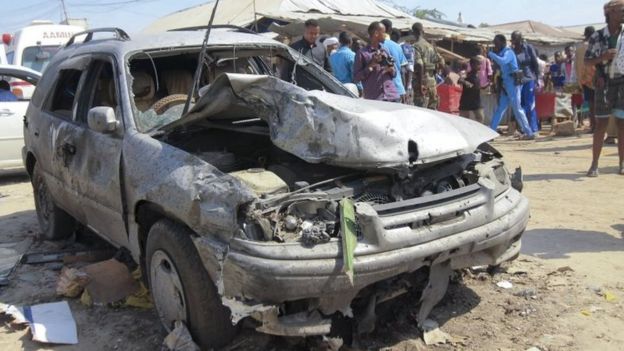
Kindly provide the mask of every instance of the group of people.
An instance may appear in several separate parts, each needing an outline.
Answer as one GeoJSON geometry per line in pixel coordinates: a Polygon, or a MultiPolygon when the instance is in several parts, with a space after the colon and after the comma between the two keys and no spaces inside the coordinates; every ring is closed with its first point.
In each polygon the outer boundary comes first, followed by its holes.
{"type": "Polygon", "coordinates": [[[318,42],[321,27],[316,20],[305,21],[303,38],[293,43],[291,47],[308,57],[334,75],[340,82],[356,84],[363,98],[368,99],[405,103],[435,109],[438,102],[436,90],[435,72],[442,59],[431,44],[424,39],[424,29],[421,23],[415,23],[412,28],[414,43],[400,42],[401,33],[393,27],[391,20],[386,19],[369,24],[368,29],[368,44],[355,39],[347,32],[341,32],[338,37],[325,38],[322,43],[318,42]]]}
{"type": "MultiPolygon", "coordinates": [[[[510,46],[505,35],[495,35],[491,51],[482,46],[480,54],[470,58],[468,66],[448,70],[456,70],[459,77],[455,83],[463,87],[458,111],[461,116],[484,122],[482,98],[495,85],[498,96],[498,104],[489,126],[496,131],[507,109],[511,109],[520,131],[519,140],[533,140],[540,127],[536,111],[536,92],[548,87],[561,92],[566,85],[576,84],[583,89],[583,100],[588,102],[591,128],[593,132],[593,160],[587,176],[598,177],[598,163],[610,117],[614,119],[620,160],[619,173],[624,175],[624,37],[622,30],[624,19],[624,0],[610,0],[604,7],[607,27],[596,31],[590,27],[585,30],[585,42],[575,52],[573,47],[567,47],[564,53],[555,53],[554,62],[549,64],[546,56],[538,54],[535,48],[524,40],[522,32],[512,32],[510,46]]],[[[320,26],[316,20],[306,20],[303,38],[290,46],[329,71],[341,82],[356,84],[362,98],[409,104],[432,109],[438,109],[437,85],[443,81],[439,74],[446,66],[435,48],[424,37],[425,32],[421,23],[415,23],[411,29],[411,42],[401,42],[401,33],[392,27],[392,21],[386,20],[371,22],[368,28],[368,43],[353,39],[349,32],[341,32],[337,38],[329,37],[319,44],[320,26]]]]}
{"type": "MultiPolygon", "coordinates": [[[[410,30],[412,42],[401,42],[401,33],[393,28],[390,19],[370,23],[368,30],[368,43],[355,42],[348,32],[341,32],[337,38],[326,38],[319,45],[320,26],[316,20],[306,20],[303,38],[290,46],[332,73],[340,82],[356,84],[363,98],[408,104],[437,110],[439,101],[436,86],[443,80],[438,73],[447,69],[446,74],[453,70],[445,67],[444,60],[434,47],[424,37],[425,32],[422,23],[415,23],[410,30]]],[[[491,85],[494,72],[492,61],[498,67],[501,91],[499,104],[490,126],[496,130],[507,108],[512,109],[525,138],[531,139],[538,130],[537,117],[535,111],[535,88],[539,73],[537,53],[533,47],[526,43],[519,32],[512,35],[513,49],[508,47],[506,38],[499,34],[494,40],[494,50],[486,54],[486,50],[471,59],[467,74],[458,79],[458,84],[464,85],[460,105],[460,115],[483,123],[485,119],[480,97],[491,85]],[[522,78],[517,74],[520,70],[525,73],[522,78]]]]}

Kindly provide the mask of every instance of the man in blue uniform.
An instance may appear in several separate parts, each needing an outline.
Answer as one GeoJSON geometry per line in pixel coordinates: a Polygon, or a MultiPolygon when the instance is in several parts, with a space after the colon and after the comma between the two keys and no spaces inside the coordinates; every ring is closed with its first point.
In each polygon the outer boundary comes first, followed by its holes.
{"type": "Polygon", "coordinates": [[[504,35],[495,35],[494,42],[494,51],[489,52],[488,57],[500,67],[502,82],[502,89],[499,100],[499,104],[496,110],[491,123],[491,128],[496,130],[502,118],[508,107],[512,108],[515,118],[523,133],[522,139],[531,140],[535,138],[534,132],[529,125],[526,115],[522,108],[521,103],[522,78],[519,75],[519,68],[515,54],[512,49],[507,46],[507,41],[504,35]]]}

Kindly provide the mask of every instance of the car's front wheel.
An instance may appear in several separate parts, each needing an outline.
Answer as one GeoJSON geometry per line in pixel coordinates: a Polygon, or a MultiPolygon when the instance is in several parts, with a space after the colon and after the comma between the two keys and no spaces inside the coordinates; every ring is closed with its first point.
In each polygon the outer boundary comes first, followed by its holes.
{"type": "Polygon", "coordinates": [[[53,200],[39,166],[35,163],[32,174],[32,182],[34,199],[37,216],[41,231],[40,237],[46,240],[59,240],[64,239],[72,235],[75,228],[75,220],[68,214],[56,205],[53,200]]]}
{"type": "Polygon", "coordinates": [[[195,342],[203,349],[217,348],[226,345],[236,336],[237,329],[231,322],[229,309],[222,305],[221,300],[211,279],[204,267],[197,251],[191,239],[192,232],[188,228],[168,220],[161,220],[153,225],[150,229],[146,247],[146,263],[150,288],[158,314],[165,328],[170,332],[177,320],[184,322],[191,333],[195,342]]]}

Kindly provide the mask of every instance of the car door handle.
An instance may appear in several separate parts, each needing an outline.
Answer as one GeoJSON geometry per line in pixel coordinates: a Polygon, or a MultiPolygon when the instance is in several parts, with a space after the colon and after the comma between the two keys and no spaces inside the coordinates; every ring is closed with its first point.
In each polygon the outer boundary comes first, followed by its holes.
{"type": "Polygon", "coordinates": [[[10,116],[14,114],[14,112],[8,109],[0,109],[0,116],[10,116]]]}
{"type": "Polygon", "coordinates": [[[71,155],[75,155],[76,151],[76,147],[72,144],[66,142],[66,143],[63,144],[62,149],[65,154],[71,155]]]}

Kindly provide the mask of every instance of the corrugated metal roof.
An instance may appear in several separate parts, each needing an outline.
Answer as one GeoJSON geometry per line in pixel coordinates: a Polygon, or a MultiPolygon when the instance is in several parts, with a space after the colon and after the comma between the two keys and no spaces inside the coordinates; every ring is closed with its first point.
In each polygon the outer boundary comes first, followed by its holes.
{"type": "MultiPolygon", "coordinates": [[[[324,32],[332,32],[347,30],[366,37],[366,28],[371,22],[386,18],[391,19],[395,28],[409,30],[414,22],[421,22],[425,28],[427,36],[458,41],[485,43],[490,43],[496,33],[509,35],[514,29],[492,27],[482,28],[468,28],[449,25],[417,18],[374,0],[228,0],[221,0],[215,18],[215,24],[229,24],[245,27],[254,23],[256,19],[266,18],[288,22],[286,26],[272,25],[270,29],[278,33],[292,36],[301,35],[302,29],[301,23],[310,18],[318,19],[324,32]]],[[[207,25],[214,3],[205,4],[179,11],[163,17],[150,24],[144,31],[148,33],[164,32],[169,30],[207,25]]],[[[529,42],[560,44],[579,41],[579,38],[530,31],[525,29],[525,37],[529,42]]],[[[541,24],[533,24],[538,30],[544,26],[559,30],[551,33],[566,33],[567,31],[541,24]]]]}

